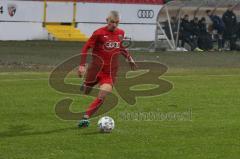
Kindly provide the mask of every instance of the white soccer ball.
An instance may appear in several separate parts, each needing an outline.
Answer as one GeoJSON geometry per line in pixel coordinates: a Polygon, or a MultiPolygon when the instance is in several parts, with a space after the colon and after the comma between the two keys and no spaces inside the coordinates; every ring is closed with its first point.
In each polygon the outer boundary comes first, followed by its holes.
{"type": "Polygon", "coordinates": [[[114,129],[115,125],[114,120],[110,117],[107,116],[100,118],[98,122],[98,128],[99,128],[101,132],[108,133],[109,133],[114,129]]]}

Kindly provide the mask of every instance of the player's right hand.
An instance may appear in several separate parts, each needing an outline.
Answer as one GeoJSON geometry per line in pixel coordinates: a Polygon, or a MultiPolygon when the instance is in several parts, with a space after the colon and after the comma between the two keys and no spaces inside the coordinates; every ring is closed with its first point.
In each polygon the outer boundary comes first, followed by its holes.
{"type": "Polygon", "coordinates": [[[78,69],[78,75],[80,78],[84,76],[82,75],[84,75],[86,70],[85,66],[80,65],[78,69]]]}

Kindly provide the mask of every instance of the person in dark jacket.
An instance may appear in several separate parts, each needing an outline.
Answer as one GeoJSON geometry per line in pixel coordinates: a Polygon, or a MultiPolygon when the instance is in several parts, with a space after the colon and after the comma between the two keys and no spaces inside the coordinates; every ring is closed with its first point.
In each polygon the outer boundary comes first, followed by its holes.
{"type": "Polygon", "coordinates": [[[195,50],[198,51],[204,51],[200,49],[197,46],[197,41],[193,38],[195,38],[194,34],[194,30],[190,21],[189,22],[189,17],[188,15],[184,15],[184,17],[181,22],[180,28],[181,40],[182,40],[181,47],[184,47],[185,43],[189,44],[191,48],[191,51],[195,50]]]}
{"type": "Polygon", "coordinates": [[[199,22],[198,17],[194,17],[194,19],[190,21],[191,25],[191,31],[194,36],[196,37],[194,38],[198,38],[199,36],[200,29],[198,24],[199,22]]]}
{"type": "Polygon", "coordinates": [[[198,27],[199,25],[199,33],[201,34],[205,34],[209,31],[207,31],[207,26],[206,19],[207,18],[203,17],[199,20],[198,27]]]}
{"type": "Polygon", "coordinates": [[[212,26],[214,30],[217,30],[218,36],[218,48],[220,52],[222,50],[224,46],[224,42],[223,35],[225,29],[225,25],[222,19],[223,18],[221,18],[215,14],[210,10],[207,10],[206,13],[208,17],[209,15],[209,19],[210,18],[212,22],[212,26]]]}
{"type": "Polygon", "coordinates": [[[236,15],[233,11],[233,7],[231,6],[229,6],[226,12],[223,14],[222,19],[225,25],[224,35],[223,33],[223,35],[225,40],[229,41],[230,45],[230,50],[234,50],[236,49],[237,33],[236,35],[237,31],[237,19],[236,15]]]}
{"type": "MultiPolygon", "coordinates": [[[[173,35],[173,38],[176,39],[178,29],[178,25],[176,17],[171,17],[171,18],[170,22],[173,35]]],[[[164,25],[163,29],[164,29],[166,34],[169,39],[172,39],[171,34],[171,30],[170,29],[168,20],[167,19],[164,23],[164,25]]]]}
{"type": "Polygon", "coordinates": [[[213,43],[211,35],[208,33],[207,28],[206,18],[204,17],[202,17],[199,21],[198,25],[199,27],[199,31],[198,46],[199,48],[205,51],[208,51],[213,49],[213,43]]]}

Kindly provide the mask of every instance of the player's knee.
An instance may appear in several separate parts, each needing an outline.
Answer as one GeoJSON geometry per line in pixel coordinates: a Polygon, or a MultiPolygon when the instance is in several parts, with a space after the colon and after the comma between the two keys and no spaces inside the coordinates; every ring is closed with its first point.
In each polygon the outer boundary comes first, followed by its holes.
{"type": "Polygon", "coordinates": [[[112,92],[112,85],[110,84],[104,84],[100,86],[100,89],[101,91],[112,92]]]}
{"type": "Polygon", "coordinates": [[[101,86],[100,91],[98,95],[98,98],[104,99],[110,92],[111,94],[112,89],[112,85],[111,87],[107,86],[103,87],[102,88],[101,86]]]}

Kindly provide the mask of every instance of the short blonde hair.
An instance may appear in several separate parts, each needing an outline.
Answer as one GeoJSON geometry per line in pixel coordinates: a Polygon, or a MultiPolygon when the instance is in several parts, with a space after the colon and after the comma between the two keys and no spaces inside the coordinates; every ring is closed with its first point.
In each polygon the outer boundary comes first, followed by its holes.
{"type": "Polygon", "coordinates": [[[107,19],[120,19],[120,16],[118,11],[113,10],[109,12],[107,19]]]}

